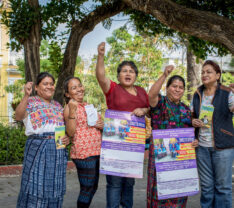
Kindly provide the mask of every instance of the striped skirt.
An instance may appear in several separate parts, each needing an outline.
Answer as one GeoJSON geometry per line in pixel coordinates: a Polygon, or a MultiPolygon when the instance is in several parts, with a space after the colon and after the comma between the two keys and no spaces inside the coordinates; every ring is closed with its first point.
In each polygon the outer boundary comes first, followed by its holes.
{"type": "Polygon", "coordinates": [[[27,208],[31,207],[36,208],[53,207],[55,208],[62,207],[63,196],[64,196],[66,189],[66,178],[67,156],[67,149],[61,149],[57,150],[54,138],[54,133],[46,133],[41,135],[32,135],[28,137],[25,147],[23,167],[20,191],[17,204],[17,208],[27,208]]]}

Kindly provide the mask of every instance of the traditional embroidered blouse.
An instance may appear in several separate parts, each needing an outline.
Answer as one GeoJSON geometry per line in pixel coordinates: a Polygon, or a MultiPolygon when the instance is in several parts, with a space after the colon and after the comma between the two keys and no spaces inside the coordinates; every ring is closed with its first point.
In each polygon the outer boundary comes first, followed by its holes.
{"type": "Polygon", "coordinates": [[[101,134],[100,130],[92,126],[88,126],[87,120],[87,116],[85,111],[85,107],[84,106],[88,104],[86,103],[82,103],[84,104],[78,104],[77,111],[76,110],[77,115],[76,122],[76,127],[75,134],[72,140],[72,144],[71,148],[70,157],[74,159],[84,159],[91,156],[100,155],[101,145],[101,134]]]}
{"type": "Polygon", "coordinates": [[[53,132],[55,131],[55,127],[64,125],[63,109],[61,105],[57,102],[53,100],[49,103],[44,102],[39,96],[32,96],[34,97],[29,97],[27,106],[26,110],[28,115],[27,116],[23,121],[26,128],[24,133],[28,136],[34,134],[40,134],[48,132],[53,132]]]}

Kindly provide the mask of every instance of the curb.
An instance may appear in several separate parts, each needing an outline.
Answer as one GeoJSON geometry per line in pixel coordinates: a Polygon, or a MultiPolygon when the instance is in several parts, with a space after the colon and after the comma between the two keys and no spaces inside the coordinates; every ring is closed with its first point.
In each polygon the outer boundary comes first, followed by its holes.
{"type": "MultiPolygon", "coordinates": [[[[11,176],[16,176],[21,174],[22,170],[22,164],[18,165],[12,165],[0,166],[0,177],[11,176]]],[[[76,169],[76,168],[73,162],[72,161],[68,161],[67,166],[67,171],[72,171],[76,169]]]]}

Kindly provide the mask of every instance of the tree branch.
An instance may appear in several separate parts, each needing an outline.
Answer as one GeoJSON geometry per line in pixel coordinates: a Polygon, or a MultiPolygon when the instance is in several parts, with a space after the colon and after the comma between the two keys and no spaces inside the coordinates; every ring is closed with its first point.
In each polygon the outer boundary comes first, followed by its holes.
{"type": "Polygon", "coordinates": [[[234,55],[234,21],[211,12],[198,10],[185,7],[175,3],[170,0],[122,0],[127,4],[133,9],[141,11],[152,15],[160,21],[160,22],[173,29],[199,38],[205,40],[220,44],[226,47],[234,55]]]}
{"type": "Polygon", "coordinates": [[[55,94],[54,99],[61,103],[63,103],[63,82],[65,78],[71,75],[74,75],[76,60],[80,46],[81,41],[82,39],[85,35],[93,30],[95,26],[104,20],[119,13],[125,9],[127,9],[127,5],[121,1],[116,1],[113,3],[103,4],[102,6],[98,7],[92,12],[85,17],[80,21],[75,21],[72,27],[72,28],[67,45],[65,50],[64,57],[59,76],[58,82],[57,82],[55,94]]]}

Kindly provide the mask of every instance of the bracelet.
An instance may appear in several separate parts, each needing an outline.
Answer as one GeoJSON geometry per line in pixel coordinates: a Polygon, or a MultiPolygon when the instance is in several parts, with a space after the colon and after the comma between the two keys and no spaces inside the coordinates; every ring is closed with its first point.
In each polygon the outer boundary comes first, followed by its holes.
{"type": "Polygon", "coordinates": [[[69,115],[68,119],[77,119],[74,117],[70,117],[69,115]]]}

